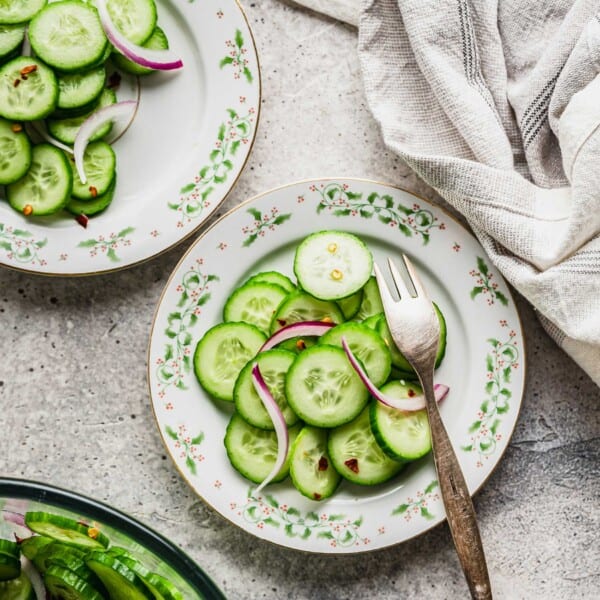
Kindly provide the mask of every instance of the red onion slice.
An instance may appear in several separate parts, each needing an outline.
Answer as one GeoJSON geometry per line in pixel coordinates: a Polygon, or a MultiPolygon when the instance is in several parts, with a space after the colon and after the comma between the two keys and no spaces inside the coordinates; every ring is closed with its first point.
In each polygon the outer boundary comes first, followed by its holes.
{"type": "Polygon", "coordinates": [[[273,423],[277,437],[278,449],[276,460],[274,465],[271,471],[258,487],[254,491],[255,496],[277,475],[284,465],[287,457],[289,444],[289,437],[286,423],[283,415],[278,405],[267,386],[260,372],[258,364],[254,363],[252,367],[252,380],[254,387],[271,419],[273,423]]]}
{"type": "MultiPolygon", "coordinates": [[[[385,405],[405,412],[411,412],[421,410],[426,407],[425,400],[423,395],[402,399],[393,398],[385,395],[375,386],[350,349],[345,337],[341,337],[342,346],[348,358],[350,363],[372,396],[385,405]]],[[[449,386],[442,384],[435,384],[434,387],[435,398],[438,403],[445,398],[449,391],[449,386]]]]}
{"type": "Polygon", "coordinates": [[[183,64],[182,60],[169,50],[154,50],[145,48],[131,42],[118,30],[111,17],[105,0],[96,0],[95,4],[99,14],[102,26],[111,44],[130,60],[141,66],[157,70],[172,70],[181,68],[183,64]]]}
{"type": "Polygon", "coordinates": [[[58,148],[70,154],[73,154],[73,149],[67,145],[61,142],[50,135],[45,128],[45,126],[42,122],[38,121],[34,121],[29,124],[34,131],[45,141],[58,148]]]}
{"type": "Polygon", "coordinates": [[[282,342],[295,337],[321,336],[337,324],[332,322],[314,321],[304,321],[288,325],[279,330],[268,339],[263,345],[260,350],[262,352],[270,349],[282,342]]]}
{"type": "Polygon", "coordinates": [[[41,576],[38,570],[34,566],[29,559],[28,559],[23,555],[21,555],[20,559],[22,571],[23,571],[30,581],[37,600],[46,600],[48,596],[41,576]]]}
{"type": "Polygon", "coordinates": [[[131,119],[137,110],[138,102],[131,100],[110,105],[100,109],[88,117],[81,126],[75,139],[73,150],[76,168],[80,179],[83,184],[87,183],[87,178],[85,174],[83,163],[83,159],[85,151],[91,137],[98,128],[109,121],[113,121],[127,118],[131,119]]]}
{"type": "Polygon", "coordinates": [[[2,512],[2,516],[3,520],[27,529],[29,530],[25,522],[24,517],[22,514],[9,510],[4,509],[2,512]]]}

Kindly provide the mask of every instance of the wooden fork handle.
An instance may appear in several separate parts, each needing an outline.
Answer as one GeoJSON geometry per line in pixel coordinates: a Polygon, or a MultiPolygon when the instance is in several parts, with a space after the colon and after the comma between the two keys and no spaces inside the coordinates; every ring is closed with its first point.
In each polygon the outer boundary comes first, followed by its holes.
{"type": "Polygon", "coordinates": [[[472,598],[478,600],[492,600],[492,594],[485,556],[472,500],[457,458],[441,418],[434,396],[433,383],[427,384],[422,381],[427,403],[427,409],[432,439],[433,454],[440,488],[449,526],[459,559],[469,587],[472,598]]]}

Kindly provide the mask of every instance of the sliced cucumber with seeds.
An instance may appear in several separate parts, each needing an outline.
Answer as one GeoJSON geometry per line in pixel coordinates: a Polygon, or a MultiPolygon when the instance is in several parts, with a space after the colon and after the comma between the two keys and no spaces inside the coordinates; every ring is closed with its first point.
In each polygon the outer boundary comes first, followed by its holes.
{"type": "Polygon", "coordinates": [[[324,300],[338,300],[354,294],[364,286],[371,275],[373,262],[372,254],[362,240],[351,234],[338,231],[321,231],[306,237],[296,249],[294,261],[294,272],[301,287],[306,291],[317,298],[324,300]]]}
{"type": "Polygon", "coordinates": [[[342,338],[345,338],[353,354],[359,359],[376,388],[385,383],[391,372],[391,356],[386,344],[379,334],[363,324],[353,322],[349,322],[336,326],[320,337],[319,344],[327,344],[342,347],[342,338]]]}
{"type": "MultiPolygon", "coordinates": [[[[260,353],[256,358],[261,374],[280,409],[288,426],[295,424],[298,420],[297,416],[289,405],[285,395],[285,381],[287,372],[296,357],[295,353],[280,349],[273,349],[260,353]]],[[[255,361],[251,360],[242,370],[235,384],[233,396],[237,411],[247,422],[256,427],[269,430],[275,429],[272,421],[254,387],[252,380],[252,369],[255,361]]]]}
{"type": "Polygon", "coordinates": [[[32,560],[36,557],[43,547],[53,542],[51,538],[45,536],[37,535],[24,539],[20,544],[20,548],[23,555],[30,560],[32,560]]]}
{"type": "Polygon", "coordinates": [[[393,459],[386,455],[378,444],[371,430],[369,413],[370,409],[368,405],[354,421],[330,431],[328,442],[328,451],[335,468],[341,476],[354,483],[362,485],[374,485],[382,483],[390,479],[402,470],[405,463],[393,459]]]}
{"type": "Polygon", "coordinates": [[[24,572],[22,572],[18,577],[5,581],[0,581],[0,598],[3,600],[36,600],[37,596],[29,578],[24,572]]]}
{"type": "MultiPolygon", "coordinates": [[[[115,92],[112,89],[106,88],[102,92],[98,104],[89,113],[76,117],[64,119],[49,119],[46,121],[48,130],[51,135],[63,143],[71,145],[74,144],[77,134],[81,126],[84,122],[92,113],[101,108],[115,104],[117,100],[115,92]]],[[[90,138],[90,141],[95,141],[100,139],[107,135],[112,130],[112,123],[108,122],[99,127],[90,138]]]]}
{"type": "Polygon", "coordinates": [[[285,392],[288,402],[296,414],[308,424],[320,427],[335,427],[351,421],[359,414],[368,401],[368,391],[350,364],[343,349],[334,346],[318,344],[300,353],[290,368],[286,378],[285,392]]]}
{"type": "Polygon", "coordinates": [[[0,185],[4,185],[12,183],[18,180],[26,174],[31,164],[32,154],[31,143],[21,124],[13,121],[8,121],[0,118],[0,185]]]}
{"type": "Polygon", "coordinates": [[[44,215],[53,214],[65,206],[71,196],[72,184],[72,173],[68,160],[62,151],[52,145],[45,143],[37,145],[33,148],[31,165],[26,175],[16,182],[7,186],[7,198],[10,204],[14,209],[27,215],[44,215]]]}
{"type": "Polygon", "coordinates": [[[28,121],[45,118],[53,112],[56,106],[58,95],[58,84],[54,72],[38,59],[29,57],[17,57],[7,63],[0,68],[0,116],[10,119],[28,121]]]}
{"type": "Polygon", "coordinates": [[[110,145],[102,141],[97,141],[89,144],[86,148],[83,159],[83,167],[87,180],[85,184],[82,183],[76,170],[74,160],[70,160],[73,171],[73,186],[72,195],[81,200],[92,200],[106,193],[112,185],[115,176],[116,166],[116,156],[114,151],[110,145]]]}
{"type": "Polygon", "coordinates": [[[156,573],[150,573],[142,578],[144,583],[153,594],[157,600],[184,600],[184,596],[178,588],[168,580],[162,576],[156,573]]]}
{"type": "Polygon", "coordinates": [[[72,197],[65,206],[66,210],[75,215],[81,215],[92,216],[97,214],[106,209],[111,203],[114,198],[117,180],[115,176],[107,192],[100,196],[89,200],[82,200],[72,197]]]}
{"type": "Polygon", "coordinates": [[[255,282],[246,284],[234,291],[225,303],[223,314],[224,322],[244,322],[252,324],[268,334],[274,313],[288,294],[283,288],[278,285],[264,282],[255,282]]]}
{"type": "Polygon", "coordinates": [[[363,290],[361,289],[355,293],[350,296],[341,299],[337,301],[337,303],[341,310],[344,316],[345,320],[349,320],[353,318],[358,312],[360,308],[362,302],[363,294],[363,290]]]}
{"type": "Polygon", "coordinates": [[[0,554],[0,581],[5,581],[13,579],[19,576],[21,572],[21,565],[18,557],[16,557],[6,554],[0,554]]]}
{"type": "Polygon", "coordinates": [[[25,25],[19,24],[6,24],[4,25],[0,25],[0,63],[5,62],[12,57],[15,52],[18,52],[24,40],[25,32],[25,25]]]}
{"type": "Polygon", "coordinates": [[[91,107],[99,98],[104,88],[106,80],[106,70],[103,65],[94,69],[80,73],[66,74],[60,75],[58,79],[59,93],[57,103],[57,110],[70,111],[84,107],[91,107]]]}
{"type": "Polygon", "coordinates": [[[363,288],[363,298],[358,313],[354,316],[355,320],[362,321],[372,316],[383,313],[383,307],[377,282],[374,276],[371,276],[363,288]]]}
{"type": "Polygon", "coordinates": [[[285,291],[289,293],[296,290],[296,287],[290,278],[276,271],[266,271],[255,274],[246,281],[246,283],[264,282],[278,285],[284,289],[285,291]]]}
{"type": "Polygon", "coordinates": [[[18,559],[20,555],[19,547],[17,543],[10,540],[4,539],[0,539],[0,554],[11,556],[18,559]]]}
{"type": "Polygon", "coordinates": [[[278,308],[273,317],[271,325],[271,334],[285,326],[298,322],[305,321],[318,321],[327,320],[338,324],[344,322],[344,317],[338,305],[334,302],[320,300],[303,291],[291,292],[278,308]]]}
{"type": "Polygon", "coordinates": [[[375,331],[377,330],[377,325],[379,321],[380,318],[383,317],[383,313],[376,313],[376,314],[366,318],[362,322],[363,325],[375,331]]]}
{"type": "Polygon", "coordinates": [[[44,512],[27,512],[25,515],[25,523],[34,532],[65,544],[72,545],[85,549],[104,548],[109,545],[109,539],[96,528],[84,524],[72,519],[58,515],[44,512]]]}
{"type": "Polygon", "coordinates": [[[128,567],[117,557],[105,552],[93,551],[88,554],[86,562],[88,566],[98,577],[107,590],[111,600],[154,600],[152,594],[146,587],[141,579],[133,570],[128,567]]]}
{"type": "Polygon", "coordinates": [[[235,382],[242,369],[257,353],[266,340],[265,334],[255,326],[250,324],[236,322],[220,324],[207,331],[197,345],[194,357],[194,368],[196,376],[200,384],[209,394],[221,400],[232,401],[235,382]]]}
{"type": "Polygon", "coordinates": [[[57,565],[51,565],[43,576],[43,580],[46,587],[52,598],[67,600],[105,600],[104,594],[99,591],[87,582],[68,569],[57,565]]]}
{"type": "Polygon", "coordinates": [[[66,0],[48,5],[34,17],[29,26],[29,36],[32,48],[35,54],[47,64],[63,72],[69,72],[80,71],[95,65],[104,54],[108,41],[103,29],[96,9],[92,6],[76,0],[66,0]]]}
{"type": "Polygon", "coordinates": [[[108,0],[107,7],[112,20],[119,31],[128,39],[135,44],[142,45],[150,38],[156,27],[157,19],[157,12],[154,0],[108,0]]]}
{"type": "Polygon", "coordinates": [[[327,442],[328,432],[323,429],[307,426],[302,429],[292,448],[290,462],[290,476],[295,487],[305,496],[313,500],[322,500],[332,496],[339,484],[341,477],[333,467],[327,451],[327,442]]]}
{"type": "MultiPolygon", "coordinates": [[[[147,75],[155,72],[155,69],[144,67],[130,60],[121,54],[117,53],[113,53],[113,61],[116,67],[127,73],[139,76],[147,75]]],[[[169,43],[166,35],[160,27],[156,27],[150,37],[142,46],[145,48],[153,50],[167,50],[169,47],[169,43]]]]}
{"type": "Polygon", "coordinates": [[[5,24],[25,23],[34,17],[46,4],[48,0],[5,0],[0,3],[0,23],[5,24]]]}
{"type": "MultiPolygon", "coordinates": [[[[425,409],[417,411],[407,412],[386,406],[379,402],[373,402],[370,409],[370,420],[373,433],[381,448],[392,458],[407,461],[412,461],[427,455],[431,449],[431,439],[427,413],[425,409]]],[[[422,388],[416,383],[409,383],[397,381],[392,381],[381,388],[381,392],[392,398],[399,399],[409,399],[414,396],[422,394],[422,388]]]]}
{"type": "MultiPolygon", "coordinates": [[[[242,475],[254,483],[261,483],[270,473],[275,463],[277,456],[278,445],[276,433],[272,431],[256,428],[249,424],[235,412],[227,427],[224,442],[228,457],[233,467],[242,475]]],[[[285,464],[272,481],[277,482],[282,480],[288,475],[290,453],[288,449],[288,456],[285,464]]],[[[300,430],[301,426],[298,424],[288,430],[290,441],[290,449],[300,430]]]]}

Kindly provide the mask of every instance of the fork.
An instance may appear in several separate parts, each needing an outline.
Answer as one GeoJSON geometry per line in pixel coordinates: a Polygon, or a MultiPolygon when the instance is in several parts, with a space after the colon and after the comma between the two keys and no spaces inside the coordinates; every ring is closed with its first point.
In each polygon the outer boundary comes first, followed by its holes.
{"type": "Polygon", "coordinates": [[[472,598],[477,600],[492,599],[492,594],[485,557],[472,500],[457,458],[441,418],[434,395],[433,374],[440,333],[439,319],[421,281],[408,257],[402,255],[410,280],[417,295],[413,297],[393,261],[388,257],[390,272],[400,299],[395,301],[378,266],[373,265],[387,322],[394,342],[400,351],[416,371],[423,390],[431,433],[433,456],[442,497],[450,530],[462,568],[466,578],[472,598]]]}

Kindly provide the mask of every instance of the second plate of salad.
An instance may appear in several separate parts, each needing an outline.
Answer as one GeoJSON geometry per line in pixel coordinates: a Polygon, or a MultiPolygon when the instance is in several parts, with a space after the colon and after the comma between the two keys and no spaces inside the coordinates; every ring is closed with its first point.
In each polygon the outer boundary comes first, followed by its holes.
{"type": "Polygon", "coordinates": [[[228,213],[197,240],[174,270],[157,309],[149,349],[149,384],[157,425],[175,465],[192,489],[224,517],[256,536],[287,547],[319,553],[352,553],[384,548],[420,534],[445,519],[423,415],[389,408],[366,390],[415,407],[421,393],[409,366],[391,345],[371,270],[373,261],[382,265],[388,256],[399,263],[402,252],[408,255],[420,274],[437,309],[442,332],[436,372],[441,412],[472,494],[486,481],[506,449],[518,416],[524,385],[524,346],[519,317],[509,289],[474,237],[445,211],[405,191],[370,181],[340,178],[300,182],[257,196],[228,213]],[[281,410],[264,410],[265,389],[281,410]]]}

